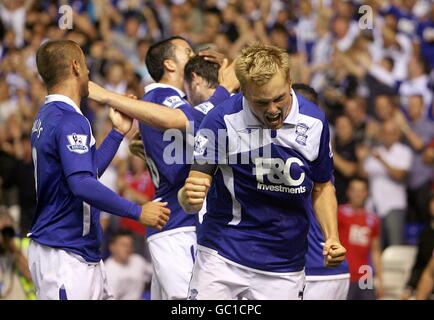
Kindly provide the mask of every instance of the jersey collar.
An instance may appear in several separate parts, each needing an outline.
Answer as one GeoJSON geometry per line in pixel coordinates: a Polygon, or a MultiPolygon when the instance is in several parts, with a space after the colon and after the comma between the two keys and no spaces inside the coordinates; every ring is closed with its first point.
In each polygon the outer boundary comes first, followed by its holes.
{"type": "Polygon", "coordinates": [[[58,94],[50,94],[52,95],[47,95],[45,98],[45,104],[46,104],[57,101],[65,103],[71,106],[77,112],[82,115],[83,115],[80,109],[72,99],[64,95],[58,94]]]}
{"type": "Polygon", "coordinates": [[[145,94],[157,88],[169,88],[175,90],[182,98],[186,98],[186,94],[181,90],[173,86],[167,84],[159,83],[152,83],[146,86],[145,87],[145,94]]]}
{"type": "MultiPolygon", "coordinates": [[[[284,123],[286,124],[290,124],[294,125],[297,124],[297,120],[299,113],[299,105],[298,100],[295,93],[293,89],[291,89],[292,103],[290,112],[286,118],[284,119],[284,123]]],[[[242,105],[246,116],[246,122],[248,126],[255,126],[262,125],[253,113],[250,108],[249,103],[245,98],[243,95],[242,105]]]]}

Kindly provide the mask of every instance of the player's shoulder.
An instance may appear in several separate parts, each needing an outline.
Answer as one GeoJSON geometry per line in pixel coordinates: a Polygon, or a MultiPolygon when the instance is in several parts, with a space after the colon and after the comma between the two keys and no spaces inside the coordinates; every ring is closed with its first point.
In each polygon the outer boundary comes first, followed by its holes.
{"type": "Polygon", "coordinates": [[[244,108],[242,107],[243,95],[240,93],[233,95],[229,98],[224,101],[215,108],[214,108],[208,113],[207,117],[218,119],[223,119],[225,116],[233,114],[241,111],[244,108]]]}
{"type": "Polygon", "coordinates": [[[184,96],[181,91],[171,87],[163,86],[159,86],[159,84],[153,84],[146,87],[147,91],[144,96],[144,100],[147,101],[159,104],[164,105],[171,108],[176,108],[187,103],[187,101],[182,97],[184,96]]]}
{"type": "Polygon", "coordinates": [[[46,111],[49,118],[50,123],[54,126],[56,131],[62,131],[72,129],[77,129],[88,130],[89,124],[85,116],[75,110],[71,109],[71,106],[63,102],[59,101],[54,101],[44,106],[46,111]]]}
{"type": "Polygon", "coordinates": [[[299,113],[306,116],[320,120],[321,122],[325,122],[326,121],[326,117],[325,113],[319,106],[302,96],[303,95],[296,94],[297,102],[298,100],[299,109],[299,113]]]}

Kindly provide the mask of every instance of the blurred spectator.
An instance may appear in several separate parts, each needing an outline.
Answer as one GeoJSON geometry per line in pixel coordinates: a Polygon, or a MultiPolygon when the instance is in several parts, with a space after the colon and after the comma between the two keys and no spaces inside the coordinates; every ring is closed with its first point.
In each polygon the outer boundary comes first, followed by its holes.
{"type": "Polygon", "coordinates": [[[350,98],[345,100],[344,105],[344,113],[350,120],[352,124],[353,132],[353,136],[356,143],[361,143],[365,141],[366,137],[366,133],[367,127],[370,121],[370,118],[367,113],[366,108],[366,104],[363,103],[363,99],[357,98],[350,98]]]}
{"type": "Polygon", "coordinates": [[[425,60],[427,61],[432,70],[434,67],[434,11],[434,7],[431,1],[430,9],[426,19],[419,21],[417,27],[416,33],[417,37],[416,38],[416,42],[420,47],[420,51],[425,60]]]}
{"type": "Polygon", "coordinates": [[[408,145],[413,149],[414,156],[408,176],[408,188],[410,212],[410,220],[415,221],[424,222],[429,220],[429,216],[425,215],[428,211],[428,204],[431,187],[431,179],[434,171],[432,166],[426,165],[423,161],[423,156],[422,152],[434,137],[434,122],[427,119],[424,115],[424,104],[423,96],[419,95],[413,95],[408,97],[408,102],[407,111],[409,118],[409,122],[401,112],[395,112],[395,120],[397,124],[404,136],[408,145]]]}
{"type": "Polygon", "coordinates": [[[409,147],[399,142],[400,138],[400,131],[394,120],[386,120],[381,127],[381,145],[373,148],[372,152],[365,147],[359,148],[358,153],[358,157],[362,167],[362,172],[369,178],[370,194],[374,208],[381,218],[383,227],[382,231],[383,248],[389,245],[398,245],[403,243],[403,233],[405,216],[407,208],[406,191],[405,180],[412,164],[413,154],[409,147]]]}
{"type": "Polygon", "coordinates": [[[339,206],[338,215],[338,222],[340,239],[347,250],[347,254],[346,258],[348,262],[350,273],[350,286],[347,300],[373,300],[377,297],[380,298],[383,294],[381,258],[380,222],[377,216],[373,213],[366,211],[364,207],[368,194],[368,182],[360,178],[355,178],[350,181],[347,194],[349,202],[347,204],[339,206]],[[370,288],[361,288],[359,282],[360,278],[369,272],[367,268],[370,264],[372,260],[376,278],[375,291],[370,288]]]}
{"type": "MultiPolygon", "coordinates": [[[[144,161],[140,158],[136,156],[130,156],[128,160],[128,168],[121,173],[118,182],[118,187],[119,193],[123,195],[126,198],[142,205],[143,204],[154,199],[155,189],[151,176],[144,161]]],[[[122,218],[119,221],[119,226],[123,229],[131,231],[134,239],[134,246],[139,253],[144,254],[145,250],[145,238],[146,228],[138,222],[122,218]]]]}
{"type": "Polygon", "coordinates": [[[425,118],[427,116],[431,105],[433,101],[432,89],[429,87],[430,81],[428,74],[428,67],[425,62],[423,57],[413,55],[408,66],[408,72],[409,78],[400,85],[399,89],[399,93],[401,96],[401,104],[407,107],[408,103],[408,99],[410,96],[419,95],[422,97],[422,103],[423,107],[422,114],[425,118]]]}
{"type": "Polygon", "coordinates": [[[12,219],[11,217],[4,208],[0,207],[0,293],[0,300],[17,300],[36,299],[34,288],[31,282],[31,277],[27,260],[23,251],[27,252],[28,242],[29,239],[21,239],[16,237],[12,219]]]}
{"type": "Polygon", "coordinates": [[[125,231],[120,231],[111,237],[110,248],[111,255],[105,262],[109,287],[117,300],[138,300],[142,299],[145,287],[150,284],[152,273],[152,267],[150,263],[144,259],[141,255],[134,253],[133,239],[130,233],[125,231]]]}
{"type": "Polygon", "coordinates": [[[12,168],[4,182],[4,188],[16,187],[18,191],[18,204],[20,208],[19,227],[19,231],[22,236],[26,236],[31,226],[36,205],[36,197],[34,175],[34,169],[32,160],[32,156],[30,136],[25,134],[20,137],[20,141],[18,144],[19,148],[14,167],[12,168]]]}
{"type": "Polygon", "coordinates": [[[412,270],[410,277],[407,282],[406,288],[403,293],[401,297],[406,300],[412,297],[415,293],[415,291],[420,280],[423,272],[426,267],[431,259],[434,248],[434,196],[431,195],[429,212],[430,214],[430,221],[426,225],[420,236],[418,245],[418,249],[416,259],[414,264],[412,270]]]}
{"type": "Polygon", "coordinates": [[[356,153],[356,144],[353,135],[353,129],[352,124],[349,118],[342,115],[337,118],[335,122],[335,136],[332,144],[333,150],[333,157],[335,169],[334,177],[334,181],[338,203],[342,204],[347,202],[346,192],[348,187],[349,181],[358,173],[358,167],[356,153]]]}

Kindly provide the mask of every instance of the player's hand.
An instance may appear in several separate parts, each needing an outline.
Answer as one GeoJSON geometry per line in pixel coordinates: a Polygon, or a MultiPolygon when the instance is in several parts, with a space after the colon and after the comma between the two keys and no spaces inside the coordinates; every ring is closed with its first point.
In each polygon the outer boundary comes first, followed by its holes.
{"type": "Polygon", "coordinates": [[[97,102],[100,103],[104,104],[105,103],[105,99],[108,91],[102,87],[92,81],[89,81],[88,84],[88,89],[89,93],[88,98],[97,102]]]}
{"type": "Polygon", "coordinates": [[[205,49],[198,52],[198,55],[204,57],[205,60],[216,63],[221,66],[222,66],[223,63],[225,58],[225,55],[215,51],[207,49],[205,49]]]}
{"type": "Polygon", "coordinates": [[[323,255],[325,259],[325,265],[328,267],[335,267],[337,266],[344,261],[346,252],[346,249],[340,244],[339,240],[338,240],[334,238],[330,238],[326,240],[326,241],[323,248],[323,255]]]}
{"type": "Polygon", "coordinates": [[[140,218],[140,222],[145,225],[161,230],[166,224],[169,218],[170,213],[170,209],[166,207],[168,203],[166,202],[153,201],[149,202],[142,206],[142,210],[140,218]]]}
{"type": "Polygon", "coordinates": [[[140,134],[137,134],[131,141],[130,139],[129,148],[130,152],[134,155],[142,159],[142,160],[146,160],[144,150],[144,145],[142,140],[140,136],[140,134]]]}
{"type": "Polygon", "coordinates": [[[178,199],[181,205],[187,213],[196,213],[200,211],[204,203],[208,190],[210,186],[210,181],[205,178],[194,177],[190,177],[186,179],[184,187],[180,190],[178,199]]]}
{"type": "Polygon", "coordinates": [[[115,108],[110,108],[109,113],[109,117],[112,122],[113,126],[113,128],[119,132],[123,135],[126,135],[130,130],[132,128],[133,120],[132,118],[126,115],[121,112],[114,109],[115,108]]]}
{"type": "Polygon", "coordinates": [[[228,59],[225,58],[219,70],[219,84],[224,87],[230,92],[233,92],[239,89],[240,85],[238,78],[236,77],[235,70],[235,63],[233,62],[229,65],[228,59]]]}

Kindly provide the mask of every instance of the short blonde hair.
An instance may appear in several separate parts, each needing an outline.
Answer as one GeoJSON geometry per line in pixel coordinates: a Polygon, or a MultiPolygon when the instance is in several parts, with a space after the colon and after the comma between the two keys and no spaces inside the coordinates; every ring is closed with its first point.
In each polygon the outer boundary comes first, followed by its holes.
{"type": "Polygon", "coordinates": [[[261,86],[267,83],[275,75],[280,71],[286,75],[288,80],[290,76],[290,62],[288,53],[284,50],[274,46],[257,43],[242,50],[235,60],[235,72],[242,89],[245,88],[246,84],[252,82],[256,85],[261,86]]]}

